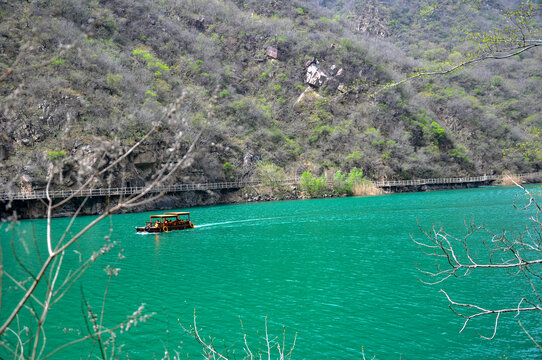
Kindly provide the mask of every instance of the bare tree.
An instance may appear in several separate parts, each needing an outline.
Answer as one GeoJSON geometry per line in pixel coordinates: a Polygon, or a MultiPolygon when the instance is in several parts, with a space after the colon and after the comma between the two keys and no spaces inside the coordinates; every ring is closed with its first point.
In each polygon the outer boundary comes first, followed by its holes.
{"type": "MultiPolygon", "coordinates": [[[[423,282],[433,285],[439,284],[451,278],[460,278],[467,277],[475,272],[489,272],[494,273],[505,271],[514,283],[524,279],[528,285],[527,290],[518,290],[514,306],[504,305],[493,308],[469,302],[458,302],[454,296],[441,289],[449,304],[450,309],[457,315],[465,320],[460,331],[461,333],[473,319],[485,317],[493,317],[493,332],[489,336],[479,335],[487,339],[493,339],[497,333],[500,317],[508,314],[517,316],[524,312],[542,311],[542,296],[540,288],[542,277],[542,235],[541,208],[537,198],[534,194],[521,185],[516,183],[523,191],[524,196],[516,198],[515,208],[526,212],[528,226],[523,232],[517,233],[507,230],[497,233],[482,225],[467,224],[467,234],[461,237],[457,237],[449,233],[442,227],[433,226],[430,230],[422,230],[424,236],[423,240],[412,239],[427,256],[435,258],[435,266],[431,269],[419,269],[425,276],[423,282]],[[522,207],[518,204],[521,200],[526,202],[522,207]]],[[[542,350],[539,343],[520,325],[537,346],[542,350]]]]}
{"type": "MultiPolygon", "coordinates": [[[[86,312],[84,316],[87,326],[88,334],[46,354],[45,349],[47,338],[45,322],[52,306],[65,296],[90,266],[100,257],[111,251],[117,244],[110,239],[113,229],[111,224],[108,234],[104,236],[104,244],[86,259],[81,258],[78,267],[65,270],[63,261],[67,250],[99,223],[123,209],[134,208],[154,200],[164,194],[151,194],[152,189],[165,183],[189,163],[201,135],[201,131],[191,138],[191,144],[186,150],[183,141],[188,137],[181,130],[191,127],[181,117],[180,112],[184,97],[184,93],[176,102],[166,107],[162,118],[134,145],[128,148],[122,146],[117,142],[104,142],[100,148],[95,149],[96,160],[92,166],[81,169],[80,187],[72,196],[55,203],[49,194],[51,185],[55,177],[61,176],[64,161],[78,161],[82,159],[66,159],[62,161],[51,161],[48,168],[45,205],[47,222],[45,239],[34,238],[35,250],[34,254],[40,265],[39,269],[31,269],[19,257],[12,244],[12,251],[15,261],[26,274],[28,279],[17,278],[15,269],[4,268],[3,263],[6,252],[4,248],[0,248],[0,281],[8,281],[23,292],[15,306],[7,309],[0,301],[3,321],[0,327],[0,346],[14,359],[24,358],[37,359],[47,358],[63,348],[87,340],[97,343],[102,358],[114,358],[115,352],[119,348],[115,346],[115,330],[124,331],[154,315],[146,313],[144,304],[127,317],[125,321],[107,328],[104,323],[104,313],[109,283],[119,270],[116,265],[105,267],[109,278],[100,311],[96,313],[85,299],[86,312]],[[129,155],[150,137],[165,127],[176,132],[171,139],[168,155],[152,179],[142,192],[125,197],[121,196],[117,201],[106,201],[109,205],[99,216],[89,221],[82,229],[72,234],[73,226],[88,198],[83,200],[62,233],[54,233],[52,229],[52,219],[56,211],[86,189],[98,187],[111,187],[112,178],[111,173],[122,168],[129,159],[129,155]],[[37,243],[47,243],[47,255],[42,258],[37,243]],[[46,288],[44,292],[37,290],[39,285],[46,288]],[[32,319],[31,323],[21,319],[32,319]]],[[[119,250],[117,261],[124,257],[119,250]]],[[[10,223],[2,223],[2,227],[10,227],[10,223]]]]}
{"type": "MultiPolygon", "coordinates": [[[[241,327],[243,331],[243,350],[244,354],[243,359],[248,359],[252,360],[265,358],[269,360],[273,358],[281,360],[291,359],[292,353],[295,347],[297,336],[297,332],[295,335],[290,346],[286,344],[286,330],[283,328],[282,340],[277,337],[271,337],[268,330],[267,317],[265,318],[264,334],[260,336],[263,344],[263,349],[253,349],[253,346],[249,344],[248,337],[244,329],[242,321],[241,322],[241,327]]],[[[235,353],[230,354],[228,349],[221,350],[217,349],[214,338],[210,337],[206,337],[201,334],[202,329],[198,328],[197,321],[196,311],[194,311],[193,320],[193,324],[186,328],[179,320],[180,325],[186,333],[195,339],[201,346],[204,359],[211,360],[219,359],[226,360],[235,358],[235,353]]]]}

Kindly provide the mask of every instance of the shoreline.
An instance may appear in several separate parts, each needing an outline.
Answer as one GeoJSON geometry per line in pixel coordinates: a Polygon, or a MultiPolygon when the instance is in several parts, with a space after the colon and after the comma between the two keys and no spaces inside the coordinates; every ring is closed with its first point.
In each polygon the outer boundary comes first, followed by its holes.
{"type": "MultiPolygon", "coordinates": [[[[135,213],[191,207],[276,201],[285,201],[356,196],[357,195],[338,195],[331,192],[320,196],[306,196],[294,185],[290,190],[281,192],[273,192],[268,189],[259,192],[254,188],[236,190],[194,191],[166,194],[157,199],[152,200],[138,208],[121,210],[116,214],[135,213]]],[[[16,200],[11,202],[0,202],[0,218],[4,221],[34,219],[46,219],[46,204],[39,200],[16,200]]],[[[81,204],[86,201],[78,215],[85,216],[98,215],[106,210],[108,203],[116,203],[118,197],[94,197],[86,200],[82,198],[74,198],[53,214],[54,218],[70,217],[74,215],[81,204]]],[[[505,186],[514,184],[496,184],[492,185],[464,183],[466,184],[447,184],[415,186],[398,188],[394,191],[384,191],[383,194],[466,189],[487,186],[505,186]]],[[[541,179],[527,179],[526,184],[539,183],[541,179]]]]}

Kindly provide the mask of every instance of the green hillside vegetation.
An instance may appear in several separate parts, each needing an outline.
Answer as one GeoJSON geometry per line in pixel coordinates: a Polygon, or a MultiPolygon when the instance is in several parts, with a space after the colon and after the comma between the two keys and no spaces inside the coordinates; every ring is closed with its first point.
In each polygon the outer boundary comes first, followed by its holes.
{"type": "Polygon", "coordinates": [[[185,1],[116,0],[110,1],[55,0],[22,2],[0,1],[0,68],[5,78],[0,84],[0,183],[12,186],[23,177],[36,188],[44,187],[49,161],[62,162],[64,176],[54,181],[57,188],[78,186],[84,159],[97,161],[106,149],[120,151],[136,143],[151,127],[160,127],[133,155],[133,165],[109,180],[113,186],[145,184],[152,178],[154,169],[171,157],[183,155],[194,136],[204,130],[192,162],[172,182],[221,181],[258,176],[258,161],[278,167],[285,177],[299,176],[306,171],[332,180],[337,171],[347,174],[356,167],[368,179],[405,179],[539,170],[541,156],[527,156],[519,144],[528,143],[542,126],[542,105],[540,101],[542,53],[537,49],[504,61],[490,61],[445,76],[414,82],[368,97],[376,89],[420,68],[460,62],[466,53],[475,49],[474,43],[465,40],[465,31],[481,31],[502,20],[500,9],[518,2],[493,2],[477,12],[457,4],[432,5],[424,1],[244,1],[191,0],[185,1]],[[305,82],[306,64],[314,58],[328,79],[313,89],[305,82]],[[180,117],[169,120],[162,115],[172,103],[178,105],[180,117]],[[265,52],[271,47],[279,51],[276,59],[265,52]]]}

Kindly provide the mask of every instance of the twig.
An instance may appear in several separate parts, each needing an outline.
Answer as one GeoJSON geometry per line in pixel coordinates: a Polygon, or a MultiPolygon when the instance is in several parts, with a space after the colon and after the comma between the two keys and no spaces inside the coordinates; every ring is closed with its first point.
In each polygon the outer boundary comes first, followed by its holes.
{"type": "Polygon", "coordinates": [[[196,318],[197,320],[196,311],[197,310],[194,310],[193,321],[193,327],[189,330],[184,327],[178,319],[178,321],[180,325],[186,333],[190,335],[199,343],[203,346],[205,350],[209,351],[213,356],[217,356],[221,359],[225,360],[229,360],[229,359],[225,357],[219,352],[215,350],[214,345],[212,345],[212,339],[210,345],[205,342],[201,337],[198,330],[197,325],[196,318]]]}
{"type": "Polygon", "coordinates": [[[518,324],[535,345],[542,351],[542,345],[536,341],[524,327],[521,322],[522,321],[518,320],[518,324]]]}
{"type": "Polygon", "coordinates": [[[58,247],[53,251],[52,249],[50,233],[50,223],[52,207],[52,201],[49,196],[48,219],[48,245],[49,255],[36,276],[31,286],[0,328],[0,334],[1,336],[34,291],[46,272],[52,261],[98,223],[102,221],[106,217],[116,212],[125,207],[131,207],[140,205],[148,200],[138,202],[139,199],[144,196],[156,185],[165,181],[183,164],[194,149],[202,133],[202,130],[196,137],[186,154],[182,157],[168,174],[161,178],[159,178],[143,192],[123,203],[118,204],[109,209],[92,221],[62,246],[58,247]]]}
{"type": "Polygon", "coordinates": [[[477,58],[468,60],[456,65],[449,69],[440,71],[432,71],[420,72],[404,79],[384,86],[372,93],[367,96],[374,97],[380,93],[391,88],[397,87],[405,83],[410,82],[419,78],[430,76],[445,75],[455,71],[460,68],[465,67],[471,64],[488,60],[492,59],[499,60],[506,59],[518,55],[535,47],[542,46],[542,42],[538,43],[530,44],[520,48],[514,49],[515,51],[511,53],[502,55],[495,54],[482,56],[477,58]]]}

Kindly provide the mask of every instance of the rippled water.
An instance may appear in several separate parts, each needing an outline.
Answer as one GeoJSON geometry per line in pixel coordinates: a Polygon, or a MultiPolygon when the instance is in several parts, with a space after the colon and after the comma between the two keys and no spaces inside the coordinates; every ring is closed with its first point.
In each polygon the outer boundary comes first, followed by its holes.
{"type": "MultiPolygon", "coordinates": [[[[501,319],[497,337],[491,341],[481,339],[477,334],[491,335],[493,322],[487,320],[475,321],[460,335],[462,321],[449,310],[440,288],[445,289],[459,301],[478,301],[488,305],[500,300],[514,299],[521,286],[501,274],[480,273],[471,278],[430,286],[421,283],[416,265],[427,268],[433,261],[421,253],[409,236],[421,238],[418,222],[424,227],[443,222],[448,231],[461,235],[465,233],[464,221],[474,220],[495,230],[525,227],[525,216],[511,206],[517,189],[497,187],[463,190],[400,194],[361,198],[345,198],[191,208],[195,229],[156,235],[141,235],[134,232],[134,226],[144,223],[150,213],[118,215],[102,223],[72,249],[65,260],[65,267],[76,265],[80,253],[84,258],[101,245],[112,225],[111,239],[119,244],[98,262],[83,278],[81,287],[77,286],[54,308],[48,321],[48,347],[52,349],[85,333],[81,304],[81,292],[94,308],[100,310],[107,279],[103,269],[108,263],[122,269],[108,289],[104,322],[111,325],[123,320],[145,302],[147,312],[157,312],[152,319],[119,336],[118,343],[124,343],[123,353],[134,359],[162,358],[165,349],[198,358],[199,351],[193,340],[184,334],[178,323],[191,324],[194,308],[203,333],[224,342],[240,354],[243,341],[240,318],[250,341],[257,347],[267,317],[271,334],[282,337],[282,327],[286,327],[286,341],[290,344],[297,331],[294,359],[361,359],[361,350],[380,359],[473,359],[488,358],[533,359],[541,357],[512,315],[501,319]],[[114,265],[119,248],[124,250],[125,259],[114,265]]],[[[45,221],[22,222],[18,230],[25,231],[25,241],[15,243],[17,250],[29,267],[36,268],[37,262],[33,256],[31,234],[33,228],[42,246],[45,221]]],[[[520,317],[534,335],[542,335],[541,319],[538,314],[520,317]]],[[[90,349],[88,344],[74,346],[52,358],[71,359],[90,349]]],[[[10,236],[4,233],[2,239],[6,268],[15,272],[15,265],[8,257],[10,236]]],[[[21,293],[12,291],[3,300],[1,317],[21,293]]],[[[56,219],[54,225],[57,238],[69,219],[56,219]]],[[[81,217],[74,226],[81,228],[93,218],[81,217]]]]}

